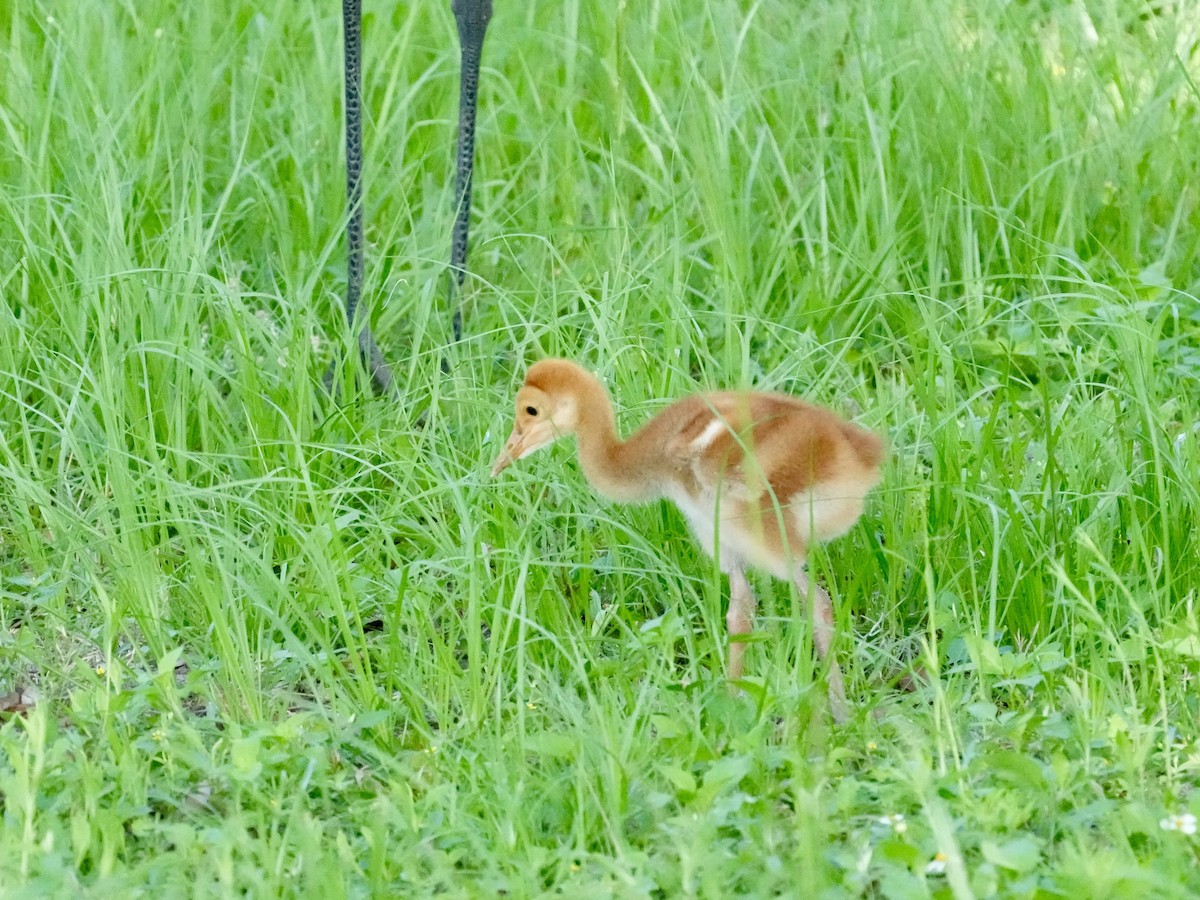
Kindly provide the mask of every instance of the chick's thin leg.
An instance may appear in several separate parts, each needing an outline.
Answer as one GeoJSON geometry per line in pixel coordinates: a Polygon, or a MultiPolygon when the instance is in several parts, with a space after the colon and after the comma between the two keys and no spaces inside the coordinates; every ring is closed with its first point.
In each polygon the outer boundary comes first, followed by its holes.
{"type": "Polygon", "coordinates": [[[827,679],[831,712],[834,719],[840,725],[848,719],[842,674],[836,660],[829,655],[834,632],[832,603],[828,594],[820,585],[810,582],[805,571],[797,569],[795,580],[801,596],[808,601],[813,623],[813,637],[820,660],[829,662],[827,679]]]}
{"type": "Polygon", "coordinates": [[[730,598],[726,621],[730,640],[728,666],[728,679],[733,680],[741,679],[743,672],[743,664],[746,647],[745,641],[736,639],[740,636],[749,634],[752,630],[756,601],[751,587],[742,568],[736,565],[729,570],[730,590],[730,598]]]}

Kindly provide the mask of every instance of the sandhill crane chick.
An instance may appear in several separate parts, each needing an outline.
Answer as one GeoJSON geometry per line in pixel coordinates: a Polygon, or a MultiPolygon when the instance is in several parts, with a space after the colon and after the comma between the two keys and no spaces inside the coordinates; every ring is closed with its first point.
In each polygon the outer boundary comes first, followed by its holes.
{"type": "MultiPolygon", "coordinates": [[[[547,359],[532,365],[516,397],[516,424],[492,468],[493,477],[512,463],[565,436],[576,434],[580,463],[593,488],[619,502],[640,502],[666,498],[677,504],[705,552],[716,557],[730,580],[728,678],[742,677],[745,642],[739,638],[751,632],[755,600],[744,570],[752,566],[793,582],[812,605],[815,644],[822,660],[828,655],[833,635],[833,611],[828,593],[807,578],[805,566],[810,545],[845,534],[861,516],[866,493],[878,483],[885,450],[882,438],[822,408],[780,393],[730,391],[688,396],[667,406],[624,441],[618,436],[608,392],[594,375],[569,360],[547,359]]],[[[847,717],[842,678],[837,662],[830,658],[828,680],[831,711],[839,723],[847,717]]]]}

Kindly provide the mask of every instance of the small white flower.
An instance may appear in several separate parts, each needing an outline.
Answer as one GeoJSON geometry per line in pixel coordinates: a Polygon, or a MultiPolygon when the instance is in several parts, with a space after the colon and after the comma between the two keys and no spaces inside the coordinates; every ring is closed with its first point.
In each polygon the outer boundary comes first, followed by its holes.
{"type": "Polygon", "coordinates": [[[1161,829],[1168,831],[1178,831],[1189,836],[1197,834],[1197,818],[1194,814],[1188,813],[1184,813],[1162,819],[1159,824],[1161,829]]]}
{"type": "Polygon", "coordinates": [[[930,862],[925,866],[925,873],[928,875],[940,875],[945,874],[947,858],[944,853],[938,852],[930,862]]]}
{"type": "Polygon", "coordinates": [[[878,823],[890,827],[896,834],[903,834],[907,829],[907,824],[903,814],[890,814],[892,815],[883,816],[878,819],[878,823]]]}
{"type": "Polygon", "coordinates": [[[164,29],[160,27],[156,28],[153,34],[156,39],[161,39],[164,34],[164,29]]]}

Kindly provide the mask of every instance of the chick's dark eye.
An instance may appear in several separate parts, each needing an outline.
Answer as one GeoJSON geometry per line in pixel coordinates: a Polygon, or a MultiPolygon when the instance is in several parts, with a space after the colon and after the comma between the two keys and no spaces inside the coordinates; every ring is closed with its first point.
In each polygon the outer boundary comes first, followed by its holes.
{"type": "Polygon", "coordinates": [[[537,408],[532,406],[527,406],[525,410],[526,413],[531,416],[537,416],[538,412],[537,408]]]}

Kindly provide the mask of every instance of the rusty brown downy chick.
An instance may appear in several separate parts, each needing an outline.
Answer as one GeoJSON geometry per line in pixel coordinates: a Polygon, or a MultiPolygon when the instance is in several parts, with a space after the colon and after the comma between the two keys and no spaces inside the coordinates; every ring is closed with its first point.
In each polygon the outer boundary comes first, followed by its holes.
{"type": "MultiPolygon", "coordinates": [[[[596,377],[573,362],[549,358],[532,365],[517,396],[515,427],[493,466],[492,475],[563,436],[577,435],[579,460],[591,485],[602,494],[621,503],[669,499],[679,507],[704,550],[717,558],[731,582],[727,624],[731,637],[751,632],[756,601],[744,570],[752,566],[793,582],[811,604],[815,644],[822,659],[827,658],[833,635],[833,611],[828,593],[807,578],[805,566],[810,545],[845,534],[861,516],[866,493],[879,482],[885,444],[880,437],[822,408],[780,393],[722,392],[689,396],[667,406],[624,441],[619,438],[608,393],[596,377]]],[[[831,711],[839,723],[847,718],[843,682],[838,664],[830,658],[828,680],[831,711]]],[[[733,639],[729,647],[728,677],[742,677],[745,642],[733,639]]]]}

